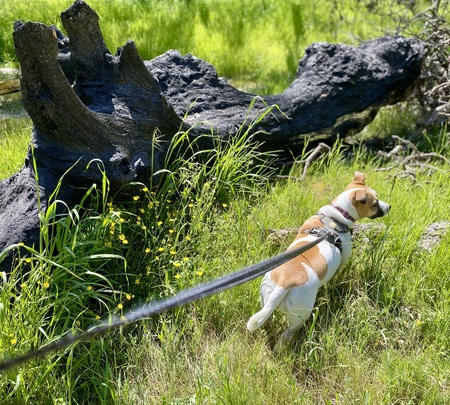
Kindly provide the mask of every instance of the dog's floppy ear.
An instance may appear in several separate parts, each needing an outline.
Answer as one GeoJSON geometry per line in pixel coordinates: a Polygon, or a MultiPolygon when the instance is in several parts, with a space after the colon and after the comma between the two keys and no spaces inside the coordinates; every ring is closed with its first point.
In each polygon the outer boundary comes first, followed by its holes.
{"type": "Polygon", "coordinates": [[[354,173],[354,178],[352,182],[352,183],[361,185],[365,186],[366,185],[365,183],[366,177],[364,173],[358,171],[354,173]]]}
{"type": "Polygon", "coordinates": [[[358,202],[362,204],[366,204],[367,200],[367,195],[365,190],[356,190],[353,195],[353,199],[355,203],[358,202]]]}

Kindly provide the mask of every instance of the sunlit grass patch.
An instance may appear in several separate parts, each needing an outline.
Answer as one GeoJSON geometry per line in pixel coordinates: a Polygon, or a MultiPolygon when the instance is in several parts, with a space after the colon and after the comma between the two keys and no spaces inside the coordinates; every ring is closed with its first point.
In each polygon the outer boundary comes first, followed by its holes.
{"type": "Polygon", "coordinates": [[[24,163],[31,137],[32,124],[28,118],[23,118],[19,119],[15,118],[7,118],[5,119],[0,119],[0,159],[2,163],[0,166],[0,179],[5,179],[18,171],[24,163]]]}

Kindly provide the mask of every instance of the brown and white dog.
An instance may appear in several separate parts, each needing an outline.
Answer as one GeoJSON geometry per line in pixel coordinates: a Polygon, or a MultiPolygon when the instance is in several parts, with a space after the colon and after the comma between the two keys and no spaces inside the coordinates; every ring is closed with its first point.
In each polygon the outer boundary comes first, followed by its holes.
{"type": "Polygon", "coordinates": [[[288,247],[287,251],[297,248],[314,240],[325,231],[330,235],[314,247],[293,259],[265,274],[260,289],[260,293],[262,309],[250,318],[247,324],[248,331],[252,332],[262,326],[277,307],[287,316],[289,326],[282,335],[282,340],[289,340],[294,332],[301,328],[306,320],[310,317],[319,287],[332,278],[349,258],[351,253],[351,232],[357,220],[365,218],[376,218],[386,215],[390,209],[390,205],[378,199],[376,192],[365,185],[365,177],[363,173],[356,172],[353,181],[330,204],[320,208],[319,212],[304,223],[300,229],[293,243],[288,247]]]}

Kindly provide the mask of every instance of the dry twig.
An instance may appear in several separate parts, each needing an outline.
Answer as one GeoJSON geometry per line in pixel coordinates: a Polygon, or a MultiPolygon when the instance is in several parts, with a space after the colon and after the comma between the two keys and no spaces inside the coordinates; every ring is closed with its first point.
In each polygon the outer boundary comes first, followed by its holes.
{"type": "Polygon", "coordinates": [[[306,178],[307,171],[312,162],[320,158],[322,155],[331,151],[331,147],[323,143],[319,143],[318,145],[310,154],[305,160],[299,162],[304,164],[302,173],[301,177],[297,177],[288,175],[274,175],[270,176],[271,179],[282,180],[302,181],[306,178]]]}
{"type": "Polygon", "coordinates": [[[395,178],[411,177],[414,181],[416,178],[417,171],[428,171],[428,175],[441,169],[431,165],[430,162],[435,161],[442,161],[449,165],[450,165],[450,160],[441,154],[434,152],[420,152],[416,146],[410,141],[397,136],[393,136],[394,139],[401,143],[393,148],[390,152],[379,151],[378,154],[387,160],[392,160],[395,166],[403,168],[401,172],[396,174],[395,178]],[[408,150],[412,150],[412,153],[406,154],[408,150]]]}
{"type": "Polygon", "coordinates": [[[312,152],[304,162],[304,165],[302,173],[301,180],[302,180],[306,177],[307,171],[312,162],[318,159],[322,154],[327,153],[331,151],[331,147],[327,145],[324,143],[319,143],[319,144],[312,152]]]}

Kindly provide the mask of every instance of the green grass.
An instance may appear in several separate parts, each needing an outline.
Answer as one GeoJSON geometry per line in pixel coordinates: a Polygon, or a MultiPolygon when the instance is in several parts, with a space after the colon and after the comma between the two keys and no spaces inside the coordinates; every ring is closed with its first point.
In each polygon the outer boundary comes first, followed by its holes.
{"type": "MultiPolygon", "coordinates": [[[[32,128],[32,122],[24,111],[21,101],[21,93],[13,93],[15,94],[4,95],[0,96],[0,160],[2,163],[0,166],[0,180],[7,178],[18,171],[24,163],[30,141],[32,128]]],[[[12,73],[5,74],[0,72],[0,81],[17,78],[17,73],[12,73]]]]}
{"type": "MultiPolygon", "coordinates": [[[[139,344],[130,349],[135,362],[130,365],[122,396],[125,403],[189,403],[332,403],[446,403],[449,399],[448,333],[449,277],[446,270],[448,237],[433,254],[418,251],[417,242],[424,229],[431,221],[445,219],[449,200],[436,191],[441,188],[444,175],[420,176],[415,187],[407,180],[394,182],[392,177],[397,171],[377,172],[375,167],[357,161],[347,165],[334,159],[326,169],[314,171],[303,183],[280,184],[252,207],[242,200],[236,202],[216,219],[214,228],[202,242],[213,250],[199,265],[214,277],[268,256],[274,252],[264,237],[264,227],[295,227],[339,192],[351,180],[353,170],[362,169],[368,174],[369,184],[379,191],[380,196],[394,204],[391,213],[381,221],[387,228],[368,245],[357,241],[353,258],[342,273],[320,292],[314,317],[299,335],[291,353],[277,358],[270,347],[282,331],[283,321],[279,313],[263,331],[250,335],[244,329],[249,315],[258,308],[258,280],[193,305],[183,319],[164,323],[163,334],[147,337],[139,344]]],[[[280,249],[289,245],[287,240],[280,249]]]]}
{"type": "Polygon", "coordinates": [[[5,118],[0,120],[0,159],[3,163],[0,167],[0,179],[5,179],[18,171],[23,165],[30,141],[30,137],[32,128],[32,124],[29,118],[5,118]]]}
{"type": "MultiPolygon", "coordinates": [[[[416,245],[423,230],[431,221],[445,219],[449,200],[435,191],[441,188],[444,175],[421,176],[412,192],[409,180],[397,181],[393,187],[392,172],[377,172],[370,166],[361,168],[369,174],[369,184],[378,190],[380,195],[393,204],[392,212],[381,222],[386,223],[386,231],[374,238],[371,245],[356,244],[354,257],[341,274],[322,291],[318,299],[315,317],[299,335],[292,352],[285,358],[276,358],[269,345],[279,336],[283,322],[278,314],[271,325],[251,336],[245,332],[245,323],[249,315],[258,308],[257,281],[196,304],[184,322],[177,321],[156,343],[146,340],[132,353],[143,353],[130,370],[128,401],[154,398],[156,403],[166,396],[166,404],[179,399],[183,404],[195,397],[198,402],[225,403],[327,403],[334,400],[338,403],[445,403],[448,399],[448,353],[449,347],[447,311],[449,278],[446,269],[447,237],[436,253],[428,254],[418,251],[416,245]],[[438,251],[444,255],[437,259],[438,251]]],[[[231,209],[223,214],[204,243],[214,241],[216,261],[209,259],[202,264],[217,276],[229,268],[237,268],[271,254],[262,230],[266,227],[295,227],[341,190],[351,179],[353,170],[362,167],[359,161],[350,165],[332,161],[332,166],[322,171],[317,171],[302,184],[280,184],[255,206],[250,208],[243,202],[232,204],[231,209]]]]}
{"type": "MultiPolygon", "coordinates": [[[[62,403],[247,403],[430,403],[446,403],[449,399],[449,312],[448,235],[431,254],[418,250],[417,243],[428,223],[446,219],[450,197],[441,191],[448,188],[448,165],[429,175],[418,173],[416,181],[394,177],[400,169],[377,171],[381,162],[356,152],[354,161],[343,160],[343,150],[337,146],[329,156],[314,163],[304,182],[287,181],[268,185],[263,166],[252,174],[249,161],[240,157],[257,153],[251,144],[238,142],[219,146],[205,154],[209,165],[197,165],[194,159],[176,161],[166,175],[159,193],[143,188],[128,204],[118,205],[109,199],[106,176],[102,187],[90,189],[91,199],[72,209],[69,216],[60,216],[51,208],[42,218],[43,245],[20,258],[16,269],[2,281],[0,356],[16,355],[49,342],[70,331],[84,330],[110,313],[120,317],[136,303],[170,295],[179,290],[254,263],[284,250],[291,239],[276,244],[268,242],[266,228],[295,228],[349,184],[356,169],[367,173],[369,185],[394,207],[387,217],[376,221],[386,226],[380,233],[373,233],[369,243],[357,238],[353,257],[342,272],[320,291],[312,318],[298,335],[291,350],[279,356],[271,349],[285,325],[280,313],[262,330],[250,335],[244,327],[248,318],[258,307],[259,279],[155,318],[141,322],[23,366],[0,377],[1,395],[28,402],[49,403],[59,397],[62,403]]],[[[301,165],[296,164],[290,174],[299,177],[301,165]]]]}

